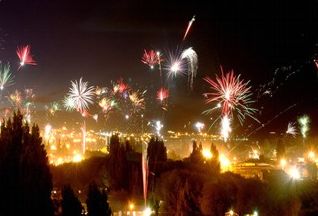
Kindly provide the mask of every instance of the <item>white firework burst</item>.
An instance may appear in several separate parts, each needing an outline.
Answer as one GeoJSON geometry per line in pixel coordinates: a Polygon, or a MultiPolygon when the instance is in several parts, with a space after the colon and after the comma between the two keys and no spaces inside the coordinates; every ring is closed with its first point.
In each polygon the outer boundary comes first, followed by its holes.
{"type": "Polygon", "coordinates": [[[189,48],[184,50],[181,55],[181,59],[186,59],[188,63],[188,82],[191,90],[192,88],[193,90],[193,84],[194,78],[195,78],[197,74],[198,64],[198,56],[196,52],[194,51],[192,47],[189,48]]]}
{"type": "Polygon", "coordinates": [[[292,135],[294,138],[297,134],[297,130],[294,122],[289,122],[287,127],[286,134],[292,135]]]}
{"type": "Polygon", "coordinates": [[[93,104],[93,98],[95,94],[95,90],[93,86],[88,86],[88,82],[83,82],[81,77],[79,81],[71,81],[71,86],[67,95],[67,97],[64,101],[64,105],[66,105],[65,107],[71,110],[75,109],[78,111],[82,112],[88,109],[90,104],[93,104]]]}
{"type": "Polygon", "coordinates": [[[0,64],[0,90],[2,90],[7,87],[13,85],[13,76],[10,72],[10,65],[8,64],[4,65],[0,64]]]}

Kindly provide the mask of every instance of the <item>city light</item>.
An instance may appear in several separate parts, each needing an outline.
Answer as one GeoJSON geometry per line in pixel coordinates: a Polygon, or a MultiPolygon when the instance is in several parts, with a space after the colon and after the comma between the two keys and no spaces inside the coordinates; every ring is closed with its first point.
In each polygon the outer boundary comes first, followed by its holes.
{"type": "Polygon", "coordinates": [[[230,161],[224,154],[220,154],[219,158],[221,169],[224,173],[224,171],[229,171],[229,169],[231,165],[230,161]]]}
{"type": "Polygon", "coordinates": [[[82,159],[83,159],[81,154],[76,153],[73,157],[73,161],[74,163],[78,163],[82,161],[82,159]]]}
{"type": "Polygon", "coordinates": [[[298,167],[293,166],[295,167],[291,167],[288,172],[289,176],[293,179],[295,180],[299,180],[301,176],[300,173],[299,169],[296,168],[298,167]]]}
{"type": "Polygon", "coordinates": [[[210,160],[213,156],[211,152],[209,152],[211,151],[207,149],[203,149],[202,152],[203,157],[208,160],[210,160]]]}
{"type": "Polygon", "coordinates": [[[148,207],[146,207],[143,212],[143,216],[151,216],[152,212],[152,210],[148,207]]]}
{"type": "Polygon", "coordinates": [[[129,210],[132,211],[134,210],[135,206],[135,204],[131,202],[129,202],[129,210]]]}
{"type": "Polygon", "coordinates": [[[287,163],[286,159],[281,159],[280,162],[281,169],[284,169],[287,163]]]}
{"type": "Polygon", "coordinates": [[[315,152],[311,151],[309,151],[308,154],[308,158],[311,160],[315,160],[315,152]]]}

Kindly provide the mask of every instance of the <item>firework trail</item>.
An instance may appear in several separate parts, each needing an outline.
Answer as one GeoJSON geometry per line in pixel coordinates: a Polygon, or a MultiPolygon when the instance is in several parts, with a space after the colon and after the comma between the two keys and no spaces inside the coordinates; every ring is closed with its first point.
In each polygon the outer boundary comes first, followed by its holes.
{"type": "Polygon", "coordinates": [[[195,20],[195,14],[189,22],[187,28],[183,37],[183,40],[185,40],[185,38],[186,38],[189,31],[192,25],[195,20]]]}
{"type": "Polygon", "coordinates": [[[230,120],[227,115],[226,115],[222,117],[221,124],[221,130],[220,132],[221,136],[225,142],[228,140],[230,132],[232,131],[230,124],[230,120]]]}
{"type": "Polygon", "coordinates": [[[315,58],[314,62],[317,69],[318,71],[318,60],[316,59],[315,58]]]}
{"type": "Polygon", "coordinates": [[[71,110],[75,109],[80,112],[84,111],[84,110],[88,109],[89,105],[89,104],[93,104],[93,98],[95,94],[95,91],[93,86],[88,87],[88,83],[82,81],[81,77],[79,81],[71,81],[71,86],[67,95],[67,99],[63,101],[65,106],[66,104],[66,108],[71,110]]]}
{"type": "Polygon", "coordinates": [[[274,116],[273,118],[269,120],[264,124],[264,123],[259,126],[259,127],[255,129],[246,136],[248,137],[258,131],[263,128],[269,124],[274,120],[286,112],[293,108],[297,106],[296,102],[295,104],[292,105],[288,107],[274,116]]]}
{"type": "Polygon", "coordinates": [[[9,64],[3,65],[0,62],[0,90],[4,90],[3,89],[12,85],[13,85],[13,78],[14,78],[12,74],[10,72],[10,66],[9,64]]]}
{"type": "Polygon", "coordinates": [[[29,45],[25,45],[27,46],[18,47],[16,52],[20,60],[20,65],[19,69],[20,68],[25,65],[27,64],[30,65],[35,65],[37,64],[33,58],[31,54],[31,46],[29,45]]]}
{"type": "Polygon", "coordinates": [[[8,96],[8,98],[11,104],[18,109],[21,109],[22,100],[22,96],[20,91],[16,90],[8,96]]]}
{"type": "Polygon", "coordinates": [[[308,115],[304,115],[298,118],[298,122],[300,127],[300,131],[302,135],[303,138],[306,138],[307,136],[308,130],[309,132],[309,127],[310,119],[308,115]]]}
{"type": "Polygon", "coordinates": [[[147,145],[146,143],[146,147],[143,148],[142,153],[142,169],[143,185],[143,193],[145,206],[146,206],[147,198],[148,181],[149,168],[148,167],[147,150],[147,145]]]}
{"type": "Polygon", "coordinates": [[[292,135],[294,138],[297,134],[297,130],[294,122],[289,122],[287,127],[286,134],[292,135]]]}
{"type": "Polygon", "coordinates": [[[193,84],[194,78],[195,78],[197,74],[198,64],[198,58],[197,54],[193,49],[192,47],[189,48],[184,50],[181,55],[181,59],[186,59],[188,63],[188,81],[191,91],[193,88],[193,84]]]}

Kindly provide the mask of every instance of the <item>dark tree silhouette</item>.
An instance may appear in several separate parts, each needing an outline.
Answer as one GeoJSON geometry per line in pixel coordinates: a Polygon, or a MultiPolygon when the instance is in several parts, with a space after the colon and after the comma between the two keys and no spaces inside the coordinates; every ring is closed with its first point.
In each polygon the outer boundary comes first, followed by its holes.
{"type": "Polygon", "coordinates": [[[149,142],[148,144],[147,151],[147,156],[149,164],[154,164],[158,162],[163,162],[167,161],[167,151],[163,141],[161,140],[157,137],[152,137],[149,142]]]}
{"type": "Polygon", "coordinates": [[[204,159],[202,155],[202,145],[200,146],[198,146],[196,141],[194,140],[193,139],[192,144],[193,148],[191,153],[189,157],[190,162],[195,163],[203,163],[204,159]]]}
{"type": "Polygon", "coordinates": [[[75,194],[73,190],[70,185],[65,185],[62,191],[62,216],[81,216],[83,207],[82,207],[81,203],[75,194]]]}
{"type": "Polygon", "coordinates": [[[87,201],[86,202],[87,206],[88,216],[110,216],[112,213],[111,209],[108,202],[108,195],[106,191],[105,190],[101,191],[100,191],[98,187],[95,183],[91,183],[89,186],[87,197],[87,201]]]}
{"type": "Polygon", "coordinates": [[[19,111],[14,114],[12,120],[9,120],[1,126],[0,142],[0,192],[1,196],[0,205],[0,209],[1,215],[53,215],[52,203],[50,198],[52,187],[52,179],[49,168],[47,155],[43,145],[42,140],[39,134],[39,128],[35,124],[30,131],[28,124],[23,124],[23,117],[19,111]]]}
{"type": "Polygon", "coordinates": [[[127,153],[124,145],[120,143],[118,135],[113,135],[110,140],[110,152],[108,158],[109,156],[108,170],[111,182],[111,187],[116,190],[125,189],[129,188],[128,187],[128,173],[126,153],[127,153]]]}

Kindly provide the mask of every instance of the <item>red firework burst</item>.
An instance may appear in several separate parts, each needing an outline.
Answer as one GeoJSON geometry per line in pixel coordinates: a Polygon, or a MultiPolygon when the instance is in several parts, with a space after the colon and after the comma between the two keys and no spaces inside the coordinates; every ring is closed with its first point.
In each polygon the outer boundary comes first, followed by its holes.
{"type": "Polygon", "coordinates": [[[148,65],[152,70],[156,64],[160,64],[160,63],[162,60],[160,56],[160,53],[157,53],[153,50],[148,50],[150,51],[144,50],[144,54],[143,54],[141,62],[148,65]]]}
{"type": "Polygon", "coordinates": [[[217,75],[215,81],[208,77],[203,79],[208,82],[213,92],[203,94],[207,98],[205,103],[210,103],[217,102],[221,109],[222,116],[228,116],[232,115],[234,110],[238,112],[238,116],[237,116],[241,123],[245,118],[246,115],[251,117],[255,119],[252,115],[256,112],[256,109],[250,107],[250,105],[255,102],[251,98],[252,93],[251,92],[251,87],[248,86],[249,82],[244,82],[244,80],[240,80],[240,75],[236,76],[232,70],[224,75],[222,68],[221,69],[221,77],[218,76],[217,75]]]}
{"type": "Polygon", "coordinates": [[[26,64],[31,65],[35,65],[37,64],[33,58],[31,54],[31,46],[29,45],[25,45],[27,46],[18,47],[16,52],[20,60],[20,67],[21,67],[26,64]]]}
{"type": "Polygon", "coordinates": [[[164,88],[162,88],[158,90],[157,95],[157,99],[161,101],[161,102],[168,98],[169,96],[169,90],[164,88]]]}

